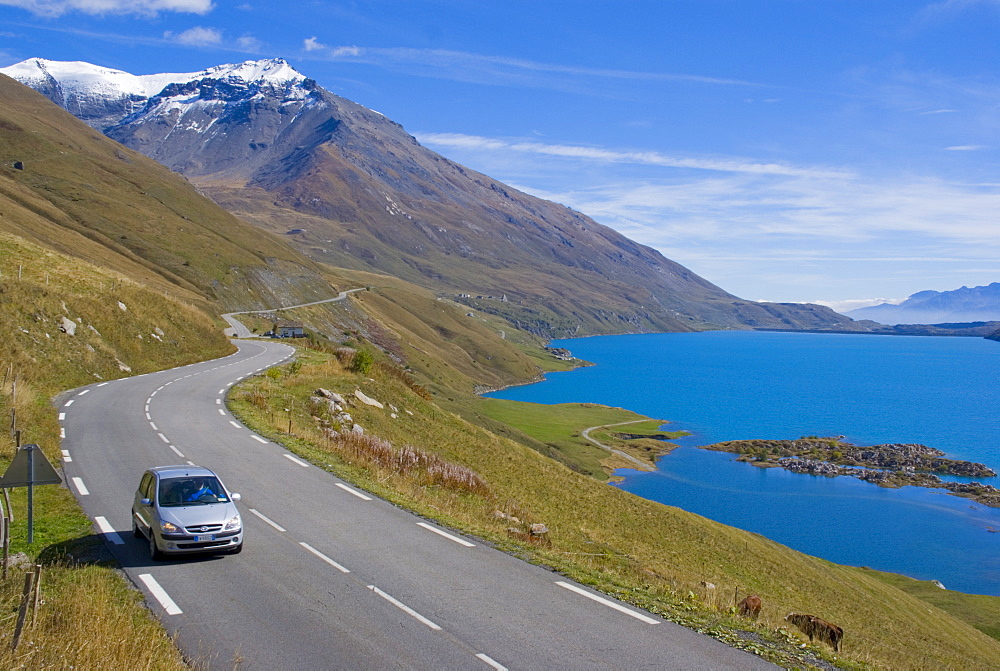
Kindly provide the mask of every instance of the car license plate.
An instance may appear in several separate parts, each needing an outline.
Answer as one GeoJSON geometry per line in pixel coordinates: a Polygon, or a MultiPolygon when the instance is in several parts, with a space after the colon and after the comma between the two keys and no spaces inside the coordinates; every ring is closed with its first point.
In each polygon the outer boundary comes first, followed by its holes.
{"type": "Polygon", "coordinates": [[[195,535],[195,542],[206,542],[215,540],[215,535],[195,535]]]}

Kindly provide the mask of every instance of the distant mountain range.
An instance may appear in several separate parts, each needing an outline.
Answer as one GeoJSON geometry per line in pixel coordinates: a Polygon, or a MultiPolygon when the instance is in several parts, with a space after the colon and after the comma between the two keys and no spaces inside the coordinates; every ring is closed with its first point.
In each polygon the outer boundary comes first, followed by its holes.
{"type": "Polygon", "coordinates": [[[734,328],[868,330],[865,326],[818,305],[756,303],[735,297],[678,264],[571,209],[526,194],[431,152],[385,116],[329,92],[278,59],[219,66],[195,73],[138,76],[85,63],[31,59],[0,71],[27,84],[103,133],[177,171],[230,212],[270,232],[280,234],[313,259],[340,267],[393,275],[485,312],[504,317],[517,327],[548,337],[606,333],[734,328]]]}
{"type": "Polygon", "coordinates": [[[932,324],[1000,321],[1000,283],[992,283],[986,286],[966,287],[950,291],[941,292],[929,290],[915,293],[900,304],[884,303],[879,305],[848,311],[843,314],[859,320],[870,320],[889,325],[902,324],[932,324]]]}

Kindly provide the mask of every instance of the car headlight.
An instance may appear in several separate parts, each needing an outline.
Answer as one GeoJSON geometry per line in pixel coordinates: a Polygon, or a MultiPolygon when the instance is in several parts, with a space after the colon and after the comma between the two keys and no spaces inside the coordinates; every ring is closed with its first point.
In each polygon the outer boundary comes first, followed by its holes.
{"type": "Polygon", "coordinates": [[[239,515],[236,515],[225,524],[224,530],[229,531],[239,529],[241,526],[241,520],[239,515]]]}
{"type": "Polygon", "coordinates": [[[161,527],[163,532],[168,533],[178,533],[182,531],[180,527],[170,522],[165,520],[161,520],[161,527]]]}

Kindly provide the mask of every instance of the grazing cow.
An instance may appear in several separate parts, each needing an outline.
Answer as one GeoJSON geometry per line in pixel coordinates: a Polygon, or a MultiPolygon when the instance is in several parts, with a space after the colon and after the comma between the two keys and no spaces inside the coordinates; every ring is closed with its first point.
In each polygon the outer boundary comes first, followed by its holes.
{"type": "Polygon", "coordinates": [[[740,616],[754,620],[757,620],[762,607],[762,601],[758,595],[749,595],[739,602],[737,608],[740,616]]]}
{"type": "Polygon", "coordinates": [[[834,650],[839,652],[841,639],[844,637],[842,628],[816,616],[805,614],[789,613],[784,619],[794,625],[804,633],[808,635],[811,643],[816,638],[829,644],[834,650]]]}

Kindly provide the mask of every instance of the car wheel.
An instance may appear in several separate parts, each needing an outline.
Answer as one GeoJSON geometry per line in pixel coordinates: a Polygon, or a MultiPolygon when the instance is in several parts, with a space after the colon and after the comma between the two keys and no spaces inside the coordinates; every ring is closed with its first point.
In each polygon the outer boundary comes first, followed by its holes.
{"type": "Polygon", "coordinates": [[[140,539],[144,536],[139,527],[136,521],[135,514],[133,511],[132,518],[132,530],[134,538],[140,539]]]}
{"type": "Polygon", "coordinates": [[[151,529],[149,536],[149,550],[150,558],[155,561],[161,560],[165,557],[156,544],[155,537],[151,529]]]}

